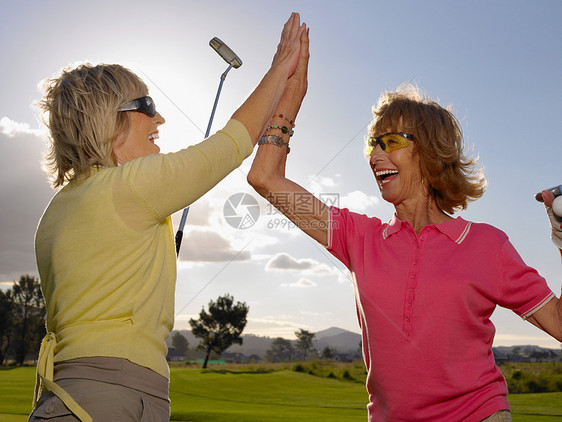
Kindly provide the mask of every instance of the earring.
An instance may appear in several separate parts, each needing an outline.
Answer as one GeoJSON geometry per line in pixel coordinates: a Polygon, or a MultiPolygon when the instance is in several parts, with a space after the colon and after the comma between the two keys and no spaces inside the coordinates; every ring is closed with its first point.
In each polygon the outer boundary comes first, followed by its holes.
{"type": "Polygon", "coordinates": [[[424,182],[424,178],[422,177],[421,183],[422,187],[422,191],[424,195],[424,196],[428,197],[429,195],[429,188],[426,192],[424,182]]]}

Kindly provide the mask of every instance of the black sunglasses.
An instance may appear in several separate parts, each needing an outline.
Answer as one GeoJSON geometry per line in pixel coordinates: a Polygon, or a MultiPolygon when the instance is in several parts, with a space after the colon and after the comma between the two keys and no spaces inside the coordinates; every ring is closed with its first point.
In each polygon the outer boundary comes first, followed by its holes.
{"type": "Polygon", "coordinates": [[[156,113],[155,105],[154,102],[150,96],[145,96],[133,100],[118,109],[119,112],[132,111],[138,111],[143,113],[150,117],[154,117],[156,113]]]}

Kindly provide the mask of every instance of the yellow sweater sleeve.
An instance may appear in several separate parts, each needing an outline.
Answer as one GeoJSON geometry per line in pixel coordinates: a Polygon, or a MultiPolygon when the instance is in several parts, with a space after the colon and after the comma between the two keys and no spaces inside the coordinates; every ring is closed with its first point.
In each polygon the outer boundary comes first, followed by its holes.
{"type": "Polygon", "coordinates": [[[246,128],[238,121],[231,119],[223,129],[200,143],[175,153],[151,155],[125,164],[123,170],[127,173],[120,185],[116,185],[115,199],[118,204],[122,198],[125,207],[131,204],[132,194],[150,212],[157,221],[161,221],[175,212],[187,207],[207,192],[242,163],[242,161],[252,153],[252,143],[246,128]]]}

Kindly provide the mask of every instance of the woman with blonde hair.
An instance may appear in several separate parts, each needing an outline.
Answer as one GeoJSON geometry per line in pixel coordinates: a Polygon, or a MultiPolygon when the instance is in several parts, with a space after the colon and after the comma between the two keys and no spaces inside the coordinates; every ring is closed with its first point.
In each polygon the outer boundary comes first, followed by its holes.
{"type": "MultiPolygon", "coordinates": [[[[248,179],[250,184],[308,235],[323,245],[351,271],[355,290],[357,313],[362,335],[363,353],[367,371],[368,415],[370,421],[511,421],[505,380],[495,363],[491,349],[495,331],[490,316],[497,305],[510,309],[562,342],[562,304],[535,270],[525,265],[503,232],[487,224],[471,222],[451,215],[484,194],[485,181],[474,160],[465,156],[461,128],[453,114],[411,87],[382,95],[369,130],[367,148],[369,163],[383,199],[395,207],[395,215],[389,222],[325,204],[284,175],[290,137],[278,129],[285,118],[293,122],[306,92],[308,56],[303,48],[297,70],[290,80],[276,117],[265,136],[278,136],[283,142],[259,146],[248,179]]],[[[562,231],[550,208],[554,199],[551,193],[543,191],[556,245],[562,249],[562,231]]]]}
{"type": "Polygon", "coordinates": [[[145,84],[135,74],[119,65],[84,65],[64,70],[61,75],[47,81],[45,97],[41,103],[49,130],[50,148],[48,159],[55,187],[62,187],[53,198],[41,218],[35,238],[37,262],[47,309],[47,334],[42,343],[37,371],[38,375],[35,396],[36,406],[29,420],[168,421],[170,414],[168,394],[169,374],[165,341],[173,327],[176,261],[171,214],[191,204],[241,164],[249,156],[273,113],[297,64],[302,40],[308,36],[298,14],[292,14],[284,27],[272,65],[259,84],[222,130],[198,144],[172,154],[159,154],[158,129],[166,121],[158,112],[145,84]]]}

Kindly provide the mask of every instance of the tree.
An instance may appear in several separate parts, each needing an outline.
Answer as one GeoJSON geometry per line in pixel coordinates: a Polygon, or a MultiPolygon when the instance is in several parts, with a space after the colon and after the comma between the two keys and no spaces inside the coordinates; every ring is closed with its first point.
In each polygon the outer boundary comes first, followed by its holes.
{"type": "Polygon", "coordinates": [[[322,350],[321,357],[324,359],[333,359],[337,352],[332,348],[331,348],[328,346],[327,346],[322,350]]]}
{"type": "Polygon", "coordinates": [[[227,293],[225,296],[219,296],[216,302],[210,301],[208,306],[209,312],[207,313],[203,308],[199,315],[199,320],[189,319],[193,335],[202,339],[196,349],[206,352],[203,368],[206,368],[212,350],[219,355],[225,350],[233,344],[243,344],[241,334],[247,322],[248,306],[243,302],[238,302],[234,305],[234,298],[227,293]]]}
{"type": "Polygon", "coordinates": [[[299,331],[296,331],[295,334],[297,337],[297,341],[296,345],[297,349],[301,351],[303,355],[303,360],[307,361],[306,360],[307,356],[307,352],[313,348],[313,338],[315,337],[315,333],[307,331],[308,330],[299,329],[299,331]]]}
{"type": "Polygon", "coordinates": [[[13,318],[14,338],[13,347],[16,364],[22,365],[28,353],[33,352],[39,352],[40,341],[46,332],[45,327],[46,308],[43,297],[41,292],[40,283],[38,279],[29,275],[21,275],[19,281],[15,282],[11,290],[13,302],[13,318]]]}
{"type": "Polygon", "coordinates": [[[176,332],[173,336],[172,339],[172,343],[175,350],[184,356],[187,356],[188,346],[188,341],[180,332],[176,332]]]}
{"type": "Polygon", "coordinates": [[[3,365],[8,351],[11,345],[13,334],[14,336],[13,323],[13,302],[12,293],[11,289],[5,292],[0,289],[0,365],[3,365]]]}
{"type": "Polygon", "coordinates": [[[293,359],[294,353],[294,349],[291,341],[278,337],[271,342],[270,348],[266,351],[265,356],[266,359],[271,362],[289,361],[293,359]]]}

